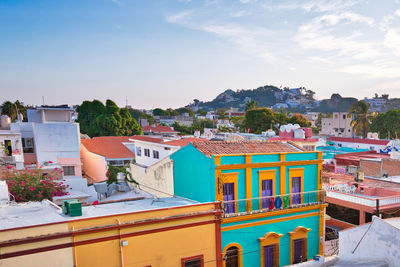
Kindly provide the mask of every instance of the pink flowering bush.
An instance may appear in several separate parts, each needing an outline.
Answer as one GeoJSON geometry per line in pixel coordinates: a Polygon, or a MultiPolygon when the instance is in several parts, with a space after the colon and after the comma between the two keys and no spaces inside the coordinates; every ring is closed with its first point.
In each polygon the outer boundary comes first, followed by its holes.
{"type": "Polygon", "coordinates": [[[53,180],[53,178],[47,175],[43,175],[41,168],[27,168],[24,170],[16,170],[12,168],[7,168],[7,170],[2,173],[1,178],[5,180],[8,185],[9,191],[15,198],[16,202],[39,201],[46,199],[51,200],[55,196],[62,196],[68,194],[65,189],[69,186],[64,184],[59,180],[53,180]]]}

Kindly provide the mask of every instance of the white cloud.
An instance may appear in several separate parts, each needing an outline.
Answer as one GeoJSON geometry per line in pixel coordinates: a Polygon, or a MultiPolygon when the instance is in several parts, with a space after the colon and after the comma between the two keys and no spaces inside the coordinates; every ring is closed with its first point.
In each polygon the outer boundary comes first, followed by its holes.
{"type": "Polygon", "coordinates": [[[122,2],[118,0],[111,0],[111,2],[120,6],[122,6],[122,2]]]}
{"type": "Polygon", "coordinates": [[[186,18],[187,18],[192,14],[192,10],[186,10],[188,11],[183,11],[176,14],[172,15],[166,17],[166,21],[173,24],[180,24],[184,23],[186,18]]]}
{"type": "Polygon", "coordinates": [[[386,35],[385,34],[384,45],[387,47],[392,49],[394,53],[398,56],[400,56],[400,33],[399,29],[388,29],[386,35]]]}
{"type": "Polygon", "coordinates": [[[368,65],[364,64],[366,65],[351,65],[343,67],[344,68],[337,69],[338,72],[342,72],[350,74],[354,74],[363,76],[366,78],[383,78],[387,79],[400,78],[400,67],[391,66],[377,65],[368,65]]]}
{"type": "Polygon", "coordinates": [[[311,1],[299,3],[300,2],[292,2],[285,4],[278,5],[274,6],[270,6],[270,9],[275,10],[273,9],[282,10],[302,10],[306,12],[318,12],[337,11],[345,9],[355,5],[355,4],[359,2],[360,1],[348,0],[311,0],[311,1]]]}

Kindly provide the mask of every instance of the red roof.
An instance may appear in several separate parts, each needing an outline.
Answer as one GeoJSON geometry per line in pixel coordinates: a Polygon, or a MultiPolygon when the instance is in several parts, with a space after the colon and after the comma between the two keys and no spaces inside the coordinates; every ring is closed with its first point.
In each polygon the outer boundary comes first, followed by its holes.
{"type": "Polygon", "coordinates": [[[355,138],[337,137],[331,137],[327,140],[331,141],[342,142],[355,143],[359,143],[377,145],[389,145],[387,144],[391,141],[389,140],[385,140],[367,139],[355,138]]]}
{"type": "Polygon", "coordinates": [[[303,151],[290,144],[279,142],[253,141],[242,141],[238,142],[220,141],[207,141],[205,142],[193,142],[193,146],[197,148],[200,152],[209,157],[212,155],[231,154],[236,154],[259,153],[268,153],[291,152],[296,152],[303,151]]]}
{"type": "Polygon", "coordinates": [[[297,142],[295,141],[302,142],[318,142],[318,139],[316,138],[302,138],[286,137],[272,137],[268,139],[272,141],[292,141],[297,142]]]}
{"type": "Polygon", "coordinates": [[[360,159],[373,159],[386,158],[390,158],[390,155],[385,153],[378,153],[374,151],[365,151],[363,152],[359,152],[340,154],[336,154],[335,156],[336,164],[339,165],[347,166],[352,165],[359,166],[360,162],[360,159]]]}
{"type": "Polygon", "coordinates": [[[204,142],[208,141],[207,139],[203,139],[199,138],[190,137],[188,138],[184,138],[176,140],[168,141],[164,142],[164,144],[174,146],[178,146],[182,147],[186,146],[190,142],[204,142]]]}
{"type": "Polygon", "coordinates": [[[110,159],[135,158],[134,153],[127,148],[122,142],[128,142],[133,137],[125,136],[104,136],[102,137],[95,137],[91,139],[81,139],[81,144],[88,150],[93,153],[98,154],[107,158],[110,159]]]}
{"type": "Polygon", "coordinates": [[[146,132],[159,133],[179,133],[178,131],[174,131],[171,127],[165,126],[144,126],[143,128],[142,126],[142,131],[148,133],[146,132]]]}
{"type": "Polygon", "coordinates": [[[159,138],[158,138],[147,136],[136,135],[129,138],[130,139],[142,141],[156,143],[163,143],[163,139],[159,138]]]}

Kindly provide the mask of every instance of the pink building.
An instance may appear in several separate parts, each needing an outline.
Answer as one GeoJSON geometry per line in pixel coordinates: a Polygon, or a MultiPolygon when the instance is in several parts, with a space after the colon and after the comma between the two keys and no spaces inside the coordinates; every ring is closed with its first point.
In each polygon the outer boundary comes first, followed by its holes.
{"type": "MultiPolygon", "coordinates": [[[[371,214],[382,215],[385,219],[394,216],[399,216],[400,204],[400,184],[379,179],[365,178],[361,176],[355,176],[330,172],[323,172],[323,187],[327,193],[327,197],[326,199],[329,204],[333,204],[339,207],[354,210],[358,212],[358,220],[360,225],[370,221],[371,214]]],[[[328,214],[332,217],[335,218],[335,214],[328,214]]]]}
{"type": "Polygon", "coordinates": [[[279,137],[273,137],[269,138],[269,140],[274,141],[290,141],[308,151],[315,151],[316,149],[316,144],[318,141],[318,139],[312,137],[312,129],[310,128],[301,128],[298,124],[292,125],[293,124],[290,124],[286,125],[282,125],[279,130],[279,137]]]}

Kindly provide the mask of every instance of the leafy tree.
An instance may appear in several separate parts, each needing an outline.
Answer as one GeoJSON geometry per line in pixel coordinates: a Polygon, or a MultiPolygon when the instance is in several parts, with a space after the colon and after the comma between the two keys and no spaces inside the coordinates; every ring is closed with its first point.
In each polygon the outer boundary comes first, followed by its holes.
{"type": "Polygon", "coordinates": [[[200,109],[197,111],[197,115],[202,116],[206,116],[207,112],[205,109],[200,109]]]}
{"type": "Polygon", "coordinates": [[[378,132],[381,139],[382,138],[396,138],[400,136],[400,110],[398,109],[393,109],[383,113],[382,113],[373,118],[372,122],[370,126],[370,130],[374,132],[378,132]]]}
{"type": "Polygon", "coordinates": [[[111,100],[107,100],[105,106],[101,101],[95,100],[93,101],[85,101],[77,108],[78,114],[78,121],[80,124],[81,132],[86,134],[92,137],[97,136],[128,136],[136,134],[143,134],[137,122],[126,108],[121,109],[111,100]]]}
{"type": "Polygon", "coordinates": [[[129,109],[129,111],[132,117],[137,121],[139,121],[141,119],[147,119],[150,125],[155,123],[153,122],[155,122],[153,117],[150,115],[137,109],[129,109]]]}
{"type": "Polygon", "coordinates": [[[169,116],[169,112],[160,108],[157,108],[153,110],[153,115],[156,116],[169,116]]]}
{"type": "Polygon", "coordinates": [[[364,100],[361,100],[355,103],[354,103],[350,111],[354,116],[354,118],[351,123],[351,125],[355,131],[357,133],[361,133],[363,138],[366,138],[371,121],[373,117],[370,112],[369,109],[370,105],[365,102],[364,100]]]}
{"type": "Polygon", "coordinates": [[[251,131],[250,132],[259,134],[263,131],[265,131],[272,127],[276,122],[276,114],[278,113],[273,112],[271,109],[267,108],[255,108],[257,109],[252,109],[247,111],[245,115],[244,124],[245,129],[249,129],[251,131]]]}
{"type": "Polygon", "coordinates": [[[258,103],[256,101],[252,100],[248,102],[245,104],[245,111],[247,111],[251,109],[254,109],[258,107],[258,103]]]}
{"type": "Polygon", "coordinates": [[[289,118],[289,122],[293,124],[298,124],[302,127],[310,127],[311,125],[311,124],[307,119],[306,117],[301,114],[297,113],[296,113],[292,115],[293,116],[289,118]]]}
{"type": "Polygon", "coordinates": [[[10,101],[6,101],[0,106],[1,108],[1,113],[5,115],[8,115],[12,121],[15,121],[17,117],[17,108],[19,113],[23,115],[23,117],[26,117],[26,107],[18,100],[13,103],[10,101]]]}
{"type": "Polygon", "coordinates": [[[175,123],[171,125],[174,129],[174,130],[179,132],[180,135],[189,135],[193,134],[194,131],[192,127],[189,127],[185,125],[181,125],[177,122],[173,122],[175,123]]]}
{"type": "Polygon", "coordinates": [[[188,113],[189,115],[190,116],[194,118],[195,116],[194,112],[191,109],[182,107],[182,108],[175,109],[176,113],[177,111],[179,115],[183,115],[184,113],[188,113]]]}
{"type": "Polygon", "coordinates": [[[171,108],[169,108],[165,111],[167,111],[169,116],[178,116],[181,114],[175,110],[171,108]]]}

